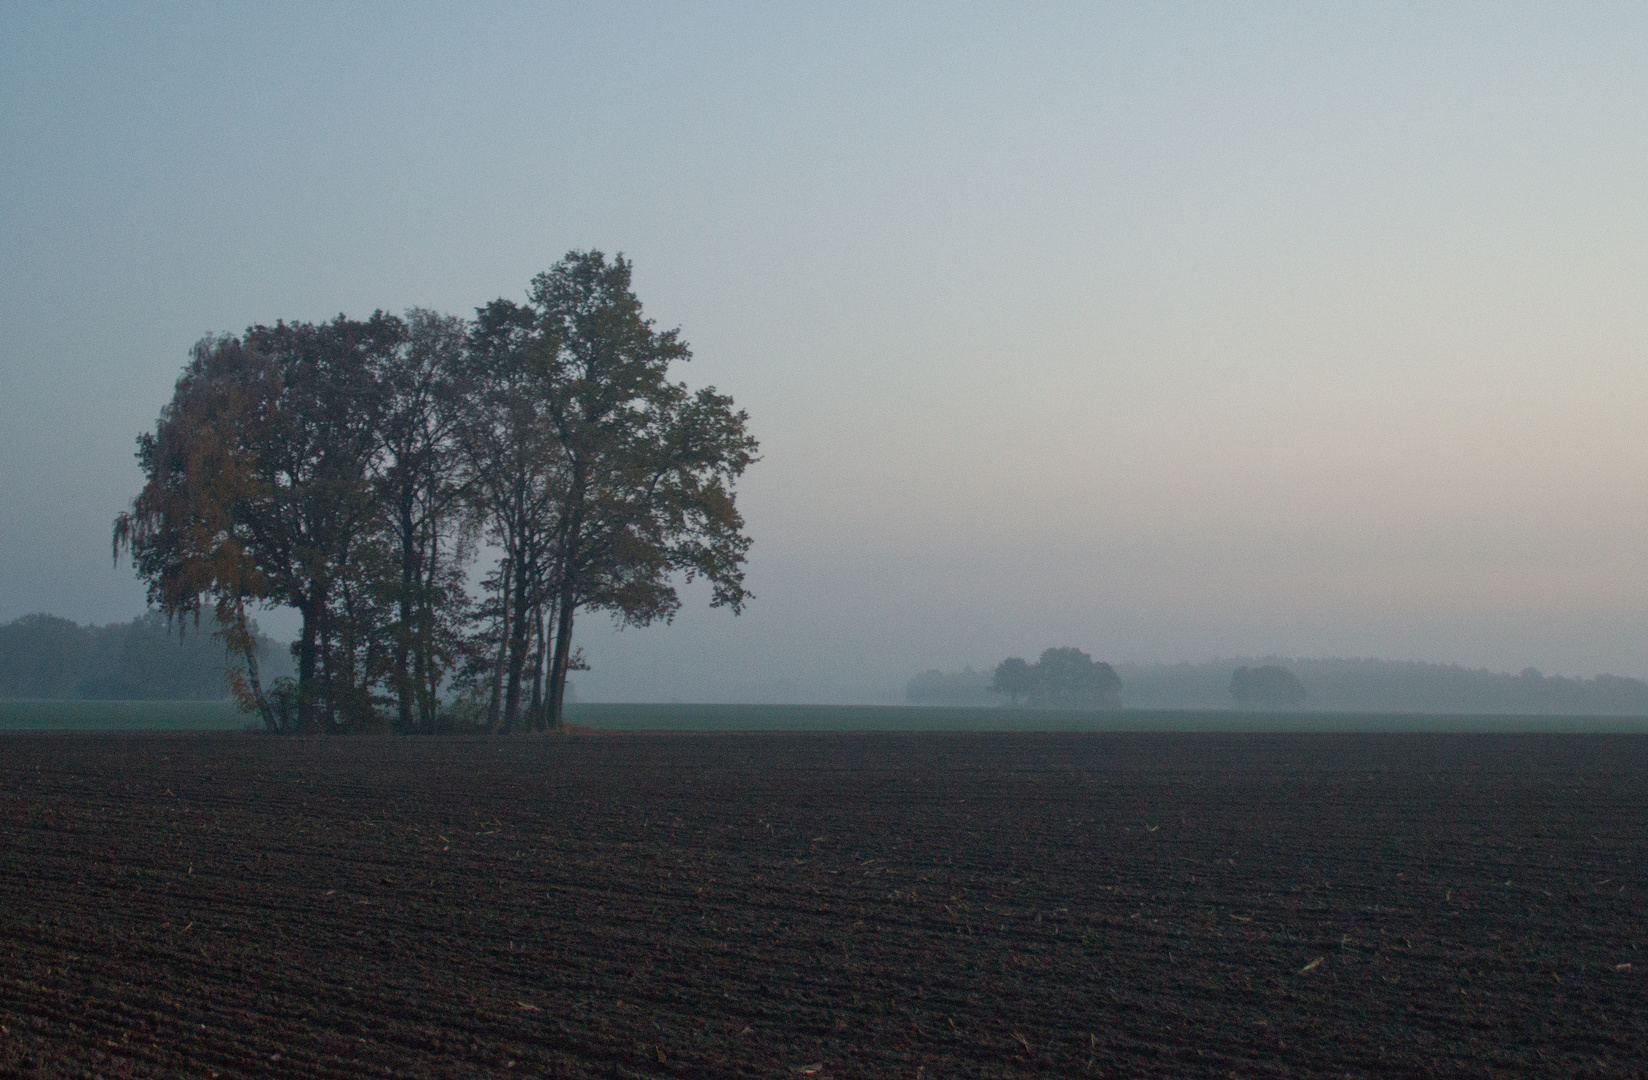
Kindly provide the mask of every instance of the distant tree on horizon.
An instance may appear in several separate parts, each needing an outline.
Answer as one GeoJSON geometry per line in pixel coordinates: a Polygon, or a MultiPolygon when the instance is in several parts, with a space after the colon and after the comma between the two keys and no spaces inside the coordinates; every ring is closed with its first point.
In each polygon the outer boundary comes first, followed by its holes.
{"type": "Polygon", "coordinates": [[[992,692],[1009,694],[1014,705],[1022,693],[1033,706],[1048,708],[1087,708],[1110,709],[1120,707],[1121,679],[1109,663],[1094,661],[1088,653],[1073,647],[1053,647],[1045,650],[1034,665],[1016,657],[1009,658],[998,665],[992,684],[992,692]]]}
{"type": "Polygon", "coordinates": [[[1108,662],[1094,662],[1090,655],[1074,647],[1046,649],[1036,663],[1036,687],[1032,694],[1032,701],[1044,707],[1065,708],[1118,708],[1122,681],[1108,662]]]}
{"type": "Polygon", "coordinates": [[[994,693],[1004,693],[1010,695],[1011,704],[1016,707],[1020,693],[1027,695],[1034,690],[1036,683],[1035,674],[1028,663],[1021,657],[1010,657],[1001,662],[997,667],[992,680],[991,689],[994,693]]]}

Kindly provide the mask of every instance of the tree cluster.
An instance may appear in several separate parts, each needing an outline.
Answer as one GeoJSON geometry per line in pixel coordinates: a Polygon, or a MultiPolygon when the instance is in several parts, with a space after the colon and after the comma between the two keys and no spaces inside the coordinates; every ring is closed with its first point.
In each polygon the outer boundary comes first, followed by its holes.
{"type": "Polygon", "coordinates": [[[145,486],[114,527],[115,556],[129,552],[155,607],[172,619],[213,617],[224,640],[246,663],[235,695],[273,731],[438,731],[445,699],[456,685],[496,731],[561,724],[567,673],[582,664],[571,638],[578,611],[604,611],[630,625],[670,619],[679,607],[678,582],[708,579],[714,605],[742,609],[747,539],[732,489],[758,448],[730,397],[669,380],[670,364],[691,358],[677,330],[657,331],[632,290],[629,261],[576,251],[533,279],[525,302],[496,299],[467,320],[423,310],[314,324],[282,322],[200,341],[154,431],[138,438],[145,486]],[[302,617],[294,678],[264,687],[248,631],[249,607],[293,606],[302,617]],[[471,597],[471,569],[482,547],[499,555],[471,597]]]}
{"type": "Polygon", "coordinates": [[[993,693],[1009,695],[1012,704],[1017,705],[1021,695],[1035,707],[1063,708],[1110,709],[1119,707],[1122,682],[1109,663],[1094,661],[1088,653],[1072,647],[1046,649],[1033,665],[1018,657],[1007,658],[997,666],[991,684],[993,693]]]}

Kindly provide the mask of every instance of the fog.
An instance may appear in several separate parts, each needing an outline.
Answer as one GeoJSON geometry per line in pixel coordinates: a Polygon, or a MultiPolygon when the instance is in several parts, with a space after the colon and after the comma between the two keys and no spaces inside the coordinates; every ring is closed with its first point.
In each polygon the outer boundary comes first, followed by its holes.
{"type": "MultiPolygon", "coordinates": [[[[615,631],[602,614],[583,615],[578,636],[594,668],[575,680],[583,700],[897,701],[909,674],[1073,645],[1115,663],[1245,656],[1372,656],[1575,674],[1648,675],[1647,307],[1648,15],[1633,7],[1446,6],[1207,8],[903,8],[632,7],[594,12],[514,6],[439,8],[8,6],[0,11],[0,621],[41,610],[85,622],[127,620],[143,608],[143,588],[109,556],[109,523],[139,488],[132,438],[153,424],[195,338],[249,324],[425,306],[461,314],[508,295],[573,247],[621,251],[635,261],[637,291],[660,326],[679,326],[697,356],[678,376],[734,395],[764,448],[741,487],[756,598],[738,619],[693,594],[673,626],[615,631]]],[[[258,618],[278,635],[296,624],[278,611],[258,618]]]]}

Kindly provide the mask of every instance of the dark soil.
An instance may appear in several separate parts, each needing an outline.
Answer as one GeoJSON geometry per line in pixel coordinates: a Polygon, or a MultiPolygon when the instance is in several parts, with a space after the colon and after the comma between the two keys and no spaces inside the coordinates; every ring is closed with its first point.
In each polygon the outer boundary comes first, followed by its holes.
{"type": "Polygon", "coordinates": [[[1107,1076],[1648,1075],[1647,736],[632,734],[433,741],[100,733],[0,735],[0,1076],[75,1076],[1107,1076]]]}

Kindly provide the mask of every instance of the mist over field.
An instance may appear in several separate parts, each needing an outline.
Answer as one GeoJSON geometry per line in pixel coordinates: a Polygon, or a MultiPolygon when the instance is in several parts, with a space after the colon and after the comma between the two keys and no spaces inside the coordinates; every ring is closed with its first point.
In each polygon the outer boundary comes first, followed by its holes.
{"type": "MultiPolygon", "coordinates": [[[[207,332],[422,306],[467,317],[577,248],[625,253],[647,314],[691,343],[694,358],[674,376],[733,396],[762,448],[737,490],[750,537],[749,608],[736,619],[691,585],[674,624],[616,630],[601,613],[579,615],[583,701],[901,702],[908,678],[1071,645],[1121,667],[1240,657],[1373,657],[1572,676],[1648,676],[1648,364],[1648,211],[1640,186],[1648,170],[1648,15],[1636,8],[1246,5],[1239,8],[1011,7],[786,11],[729,5],[601,10],[301,5],[140,9],[92,4],[0,9],[0,597],[0,624],[40,611],[83,623],[129,622],[145,605],[129,563],[110,564],[110,525],[142,486],[132,440],[153,427],[194,342],[207,332]]],[[[281,609],[254,614],[269,635],[290,640],[298,621],[281,609]]]]}

